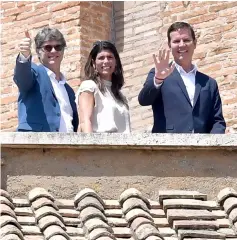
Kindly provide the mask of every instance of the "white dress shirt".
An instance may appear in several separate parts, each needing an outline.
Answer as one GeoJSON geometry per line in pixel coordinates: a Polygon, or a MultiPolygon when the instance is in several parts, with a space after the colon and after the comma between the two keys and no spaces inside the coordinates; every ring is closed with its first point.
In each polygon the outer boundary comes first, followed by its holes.
{"type": "Polygon", "coordinates": [[[192,65],[192,70],[187,73],[181,66],[176,63],[175,64],[176,68],[180,74],[181,77],[183,81],[187,91],[192,107],[194,102],[195,88],[195,78],[197,69],[196,65],[192,65]]]}
{"type": "MultiPolygon", "coordinates": [[[[60,123],[59,132],[73,132],[74,130],[72,123],[73,117],[73,111],[70,102],[68,94],[65,87],[66,80],[63,74],[61,74],[61,80],[59,81],[55,79],[56,75],[49,69],[44,66],[45,69],[49,77],[53,87],[56,97],[58,101],[61,113],[60,119],[60,123]]],[[[30,57],[30,56],[26,58],[20,53],[19,57],[19,61],[23,63],[28,61],[30,57]]]]}
{"type": "MultiPolygon", "coordinates": [[[[181,77],[183,81],[187,91],[190,101],[192,105],[193,106],[195,91],[195,79],[197,68],[197,66],[196,65],[192,65],[193,67],[191,71],[187,73],[181,66],[176,63],[175,62],[175,66],[181,77]]],[[[163,82],[159,84],[157,84],[155,80],[155,75],[154,77],[154,85],[157,89],[158,88],[162,85],[163,82]]]]}
{"type": "Polygon", "coordinates": [[[59,104],[61,113],[60,122],[59,132],[74,132],[72,123],[73,117],[73,111],[70,102],[68,94],[65,87],[66,80],[63,74],[61,74],[61,79],[60,81],[56,80],[56,76],[54,72],[44,66],[45,70],[46,70],[51,82],[57,99],[59,104]]]}

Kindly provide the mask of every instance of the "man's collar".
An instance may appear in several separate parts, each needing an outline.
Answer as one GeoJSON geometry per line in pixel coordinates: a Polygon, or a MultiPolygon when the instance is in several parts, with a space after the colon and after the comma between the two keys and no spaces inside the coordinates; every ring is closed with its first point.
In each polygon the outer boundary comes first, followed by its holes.
{"type": "MultiPolygon", "coordinates": [[[[51,80],[51,77],[57,81],[56,78],[56,77],[55,73],[45,66],[43,64],[43,66],[45,69],[47,73],[47,74],[51,80]]],[[[66,79],[62,73],[60,73],[61,77],[60,81],[58,81],[59,84],[63,84],[63,86],[66,82],[66,79]]]]}
{"type": "Polygon", "coordinates": [[[187,74],[191,73],[196,74],[197,70],[197,65],[196,64],[192,64],[192,70],[187,73],[183,68],[183,67],[178,64],[175,62],[175,66],[179,73],[180,73],[182,72],[187,74]]]}

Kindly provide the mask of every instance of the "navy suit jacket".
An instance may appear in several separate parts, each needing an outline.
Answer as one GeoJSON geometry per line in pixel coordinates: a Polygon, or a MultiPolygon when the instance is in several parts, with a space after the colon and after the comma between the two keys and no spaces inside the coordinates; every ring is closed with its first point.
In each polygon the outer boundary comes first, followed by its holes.
{"type": "Polygon", "coordinates": [[[139,94],[138,99],[140,105],[145,106],[152,105],[154,121],[152,132],[155,133],[192,133],[193,129],[195,133],[225,133],[226,124],[222,112],[222,105],[217,83],[215,80],[204,74],[198,71],[196,73],[195,93],[193,106],[192,106],[184,83],[177,69],[175,68],[171,75],[166,78],[161,86],[157,89],[154,85],[154,78],[155,70],[154,68],[150,70],[143,88],[139,94]]]}
{"type": "MultiPolygon", "coordinates": [[[[52,84],[48,75],[42,64],[38,66],[30,61],[23,63],[19,62],[17,57],[16,66],[14,72],[14,81],[19,88],[18,107],[18,120],[19,124],[17,130],[20,131],[47,132],[58,132],[59,130],[61,113],[58,101],[55,94],[52,84]]],[[[73,118],[72,122],[75,133],[77,130],[79,121],[78,116],[77,109],[75,101],[75,94],[72,88],[66,83],[65,87],[69,97],[70,102],[73,112],[73,118]]]]}

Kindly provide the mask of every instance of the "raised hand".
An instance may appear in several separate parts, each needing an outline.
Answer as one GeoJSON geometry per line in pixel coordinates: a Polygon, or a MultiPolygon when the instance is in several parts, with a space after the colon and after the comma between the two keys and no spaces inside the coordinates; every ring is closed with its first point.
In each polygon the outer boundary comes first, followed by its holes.
{"type": "Polygon", "coordinates": [[[21,40],[21,42],[19,44],[19,50],[22,55],[27,58],[27,57],[31,55],[31,40],[28,30],[26,30],[25,33],[25,38],[21,40]]]}
{"type": "Polygon", "coordinates": [[[169,76],[173,71],[175,67],[174,61],[171,65],[170,67],[169,62],[169,58],[170,50],[168,50],[162,49],[164,50],[159,50],[159,54],[158,57],[154,54],[153,53],[153,57],[155,65],[155,80],[157,84],[159,84],[163,82],[165,78],[169,76]]]}

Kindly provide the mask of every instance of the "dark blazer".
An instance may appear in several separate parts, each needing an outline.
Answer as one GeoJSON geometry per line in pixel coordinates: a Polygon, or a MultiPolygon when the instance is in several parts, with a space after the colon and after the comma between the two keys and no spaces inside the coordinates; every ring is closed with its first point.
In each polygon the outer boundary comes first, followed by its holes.
{"type": "Polygon", "coordinates": [[[177,69],[175,68],[171,75],[166,78],[161,86],[157,89],[154,85],[154,79],[155,70],[154,68],[150,70],[143,88],[139,94],[138,99],[140,105],[145,106],[152,105],[154,121],[152,132],[155,133],[192,133],[193,129],[195,133],[225,133],[226,124],[222,112],[222,105],[217,83],[215,80],[204,74],[198,71],[196,73],[196,80],[194,101],[193,108],[192,106],[184,83],[177,69]]]}
{"type": "MultiPolygon", "coordinates": [[[[38,66],[30,61],[23,63],[19,62],[17,57],[16,66],[14,72],[14,81],[19,88],[18,107],[18,120],[19,124],[17,130],[20,131],[47,132],[58,132],[59,130],[61,113],[58,101],[55,94],[52,84],[48,75],[42,64],[38,66]]],[[[75,133],[77,130],[79,121],[78,116],[77,109],[75,101],[75,94],[72,88],[66,83],[65,85],[73,112],[73,120],[72,122],[75,133]]]]}

